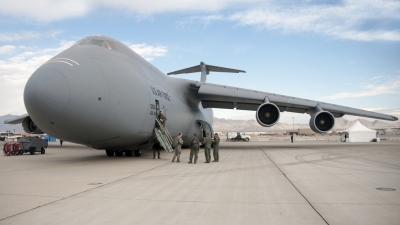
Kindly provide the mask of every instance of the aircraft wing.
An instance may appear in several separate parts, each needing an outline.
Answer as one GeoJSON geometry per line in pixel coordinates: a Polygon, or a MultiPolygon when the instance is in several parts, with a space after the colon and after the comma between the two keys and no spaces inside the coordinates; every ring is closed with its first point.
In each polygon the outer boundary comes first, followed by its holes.
{"type": "Polygon", "coordinates": [[[24,115],[14,117],[14,118],[4,121],[4,124],[18,124],[22,123],[25,118],[29,116],[28,114],[24,114],[24,115]]]}
{"type": "Polygon", "coordinates": [[[334,117],[338,118],[347,115],[366,117],[384,120],[395,121],[399,119],[394,116],[379,113],[343,106],[310,100],[277,94],[246,89],[214,84],[199,82],[190,86],[197,89],[198,89],[198,95],[202,101],[203,108],[216,108],[246,110],[256,111],[261,104],[264,103],[266,98],[270,102],[275,104],[281,112],[310,113],[318,106],[324,110],[330,112],[334,117]]]}

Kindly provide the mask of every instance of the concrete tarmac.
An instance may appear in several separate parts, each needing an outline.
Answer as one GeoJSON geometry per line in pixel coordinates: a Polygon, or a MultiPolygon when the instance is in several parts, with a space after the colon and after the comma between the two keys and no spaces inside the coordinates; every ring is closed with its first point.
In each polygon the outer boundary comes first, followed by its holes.
{"type": "Polygon", "coordinates": [[[215,224],[400,224],[400,141],[387,141],[378,143],[299,142],[293,144],[286,142],[245,142],[239,143],[221,142],[220,162],[207,164],[202,149],[197,164],[188,164],[189,149],[182,150],[181,163],[171,163],[172,156],[162,150],[161,159],[152,159],[152,152],[144,152],[141,157],[106,157],[105,152],[66,142],[61,148],[58,143],[51,143],[45,155],[0,156],[0,224],[215,224]]]}

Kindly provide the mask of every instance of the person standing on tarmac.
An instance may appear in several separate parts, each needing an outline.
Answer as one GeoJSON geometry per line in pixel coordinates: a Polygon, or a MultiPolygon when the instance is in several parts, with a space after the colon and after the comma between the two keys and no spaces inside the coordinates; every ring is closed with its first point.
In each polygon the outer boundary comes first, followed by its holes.
{"type": "Polygon", "coordinates": [[[181,162],[180,161],[181,147],[183,143],[182,137],[182,133],[179,133],[177,137],[174,138],[173,143],[174,151],[174,155],[172,161],[173,163],[175,159],[176,157],[177,159],[177,163],[181,162]]]}
{"type": "Polygon", "coordinates": [[[160,150],[161,148],[160,143],[156,138],[156,142],[153,146],[153,159],[157,159],[155,158],[156,156],[156,152],[159,160],[160,158],[160,150]]]}
{"type": "Polygon", "coordinates": [[[207,131],[206,136],[203,141],[204,143],[205,151],[204,149],[206,161],[205,163],[210,163],[211,159],[211,154],[210,156],[211,151],[211,147],[212,141],[210,137],[209,138],[209,134],[207,131]]]}
{"type": "Polygon", "coordinates": [[[293,140],[294,138],[292,133],[291,138],[291,143],[293,143],[293,140]]]}
{"type": "Polygon", "coordinates": [[[161,123],[164,128],[165,128],[167,118],[166,117],[163,113],[164,112],[160,111],[158,116],[157,117],[161,123]]]}
{"type": "Polygon", "coordinates": [[[214,161],[212,162],[219,162],[219,147],[220,139],[217,133],[214,134],[213,143],[213,153],[214,161]]]}
{"type": "Polygon", "coordinates": [[[194,164],[196,164],[198,158],[199,146],[200,146],[199,141],[196,134],[194,134],[190,144],[190,158],[188,163],[192,163],[193,155],[194,157],[194,164]]]}

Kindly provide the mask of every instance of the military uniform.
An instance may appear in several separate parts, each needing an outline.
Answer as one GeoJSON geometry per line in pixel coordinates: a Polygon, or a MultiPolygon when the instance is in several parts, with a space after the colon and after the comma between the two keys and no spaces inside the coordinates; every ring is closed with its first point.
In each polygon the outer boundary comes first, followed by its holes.
{"type": "Polygon", "coordinates": [[[160,150],[161,146],[160,148],[158,145],[154,147],[156,148],[153,149],[153,159],[157,158],[156,157],[156,152],[158,157],[160,159],[161,159],[160,156],[160,150]]]}
{"type": "Polygon", "coordinates": [[[176,157],[177,158],[177,162],[180,162],[181,147],[183,143],[183,142],[182,138],[178,135],[176,138],[175,136],[174,142],[176,141],[175,139],[177,139],[177,143],[178,143],[177,146],[174,147],[174,155],[172,161],[173,163],[176,157]]]}
{"type": "Polygon", "coordinates": [[[191,148],[190,155],[190,159],[189,163],[192,163],[193,155],[194,157],[194,163],[196,163],[198,158],[199,146],[200,145],[199,140],[195,137],[193,137],[190,144],[190,150],[191,148]]]}
{"type": "Polygon", "coordinates": [[[214,162],[219,162],[219,148],[220,138],[218,137],[214,137],[213,142],[213,150],[214,162]]]}
{"type": "Polygon", "coordinates": [[[211,147],[212,141],[210,137],[208,136],[207,135],[204,139],[205,154],[206,162],[206,163],[210,163],[211,159],[211,147]]]}
{"type": "Polygon", "coordinates": [[[163,127],[165,128],[166,121],[167,119],[165,115],[160,113],[158,116],[158,118],[160,121],[163,127]]]}

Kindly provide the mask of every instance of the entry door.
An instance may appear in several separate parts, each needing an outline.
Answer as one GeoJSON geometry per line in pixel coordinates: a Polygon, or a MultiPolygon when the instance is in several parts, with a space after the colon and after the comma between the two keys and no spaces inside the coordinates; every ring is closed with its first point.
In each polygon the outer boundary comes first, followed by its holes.
{"type": "Polygon", "coordinates": [[[156,116],[158,116],[160,111],[159,101],[157,100],[155,100],[156,108],[156,116]]]}
{"type": "Polygon", "coordinates": [[[206,134],[207,132],[209,133],[209,137],[212,137],[214,132],[213,133],[213,129],[210,125],[210,124],[205,121],[199,120],[196,121],[199,125],[200,130],[202,134],[203,139],[205,136],[206,138],[206,134]]]}

